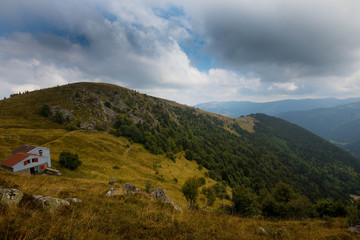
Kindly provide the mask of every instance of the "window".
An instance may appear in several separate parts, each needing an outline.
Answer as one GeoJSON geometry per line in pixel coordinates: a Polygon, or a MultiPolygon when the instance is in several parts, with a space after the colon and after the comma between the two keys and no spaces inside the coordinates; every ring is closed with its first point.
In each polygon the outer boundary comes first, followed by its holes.
{"type": "Polygon", "coordinates": [[[27,164],[30,164],[30,160],[27,160],[27,164]]]}
{"type": "Polygon", "coordinates": [[[38,158],[34,158],[33,157],[32,162],[38,162],[38,158]]]}
{"type": "Polygon", "coordinates": [[[27,161],[24,161],[24,166],[27,165],[27,161]]]}
{"type": "Polygon", "coordinates": [[[39,150],[39,155],[42,156],[42,152],[43,154],[42,150],[39,150]]]}

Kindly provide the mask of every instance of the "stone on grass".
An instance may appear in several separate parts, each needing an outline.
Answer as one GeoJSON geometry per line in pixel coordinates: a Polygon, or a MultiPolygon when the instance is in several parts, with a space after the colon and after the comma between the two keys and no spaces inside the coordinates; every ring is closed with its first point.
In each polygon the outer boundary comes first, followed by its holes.
{"type": "Polygon", "coordinates": [[[57,210],[63,207],[68,206],[71,204],[67,201],[59,198],[55,198],[51,196],[33,195],[33,199],[34,198],[36,203],[44,209],[51,210],[57,210]]]}
{"type": "Polygon", "coordinates": [[[163,188],[156,188],[151,194],[151,195],[155,200],[159,200],[163,202],[168,203],[172,205],[174,209],[180,212],[182,212],[181,208],[173,203],[172,199],[169,198],[166,194],[163,188]]]}
{"type": "Polygon", "coordinates": [[[360,225],[356,225],[358,226],[350,227],[349,226],[348,231],[351,232],[356,233],[360,233],[360,225]]]}
{"type": "Polygon", "coordinates": [[[267,232],[263,227],[259,227],[258,230],[259,233],[266,235],[267,233],[267,232]]]}
{"type": "Polygon", "coordinates": [[[66,198],[65,200],[69,202],[70,204],[75,203],[82,203],[82,200],[77,198],[66,198]]]}
{"type": "Polygon", "coordinates": [[[22,198],[23,198],[23,194],[20,190],[16,189],[0,189],[0,203],[3,205],[7,206],[14,205],[18,205],[22,198]]]}
{"type": "Polygon", "coordinates": [[[114,188],[110,188],[105,195],[106,197],[110,197],[118,194],[118,190],[117,190],[114,188]]]}
{"type": "Polygon", "coordinates": [[[109,184],[112,185],[116,183],[116,181],[115,177],[113,177],[109,180],[109,184]]]}
{"type": "Polygon", "coordinates": [[[127,183],[125,183],[125,185],[123,187],[124,193],[125,195],[129,195],[134,194],[140,191],[137,187],[131,184],[127,183]]]}

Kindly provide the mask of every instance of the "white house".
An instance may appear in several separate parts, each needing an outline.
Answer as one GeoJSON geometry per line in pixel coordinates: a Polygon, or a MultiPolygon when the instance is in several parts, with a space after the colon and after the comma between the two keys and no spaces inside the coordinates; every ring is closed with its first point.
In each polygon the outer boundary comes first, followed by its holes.
{"type": "Polygon", "coordinates": [[[46,168],[51,167],[50,150],[49,148],[39,146],[29,145],[24,145],[12,151],[13,155],[0,163],[4,169],[14,172],[22,173],[27,174],[36,174],[44,171],[46,168]]]}

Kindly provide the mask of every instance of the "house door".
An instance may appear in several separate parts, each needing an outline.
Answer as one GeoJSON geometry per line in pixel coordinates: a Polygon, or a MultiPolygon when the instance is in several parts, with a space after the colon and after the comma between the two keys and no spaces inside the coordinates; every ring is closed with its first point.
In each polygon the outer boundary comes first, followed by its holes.
{"type": "Polygon", "coordinates": [[[35,175],[38,174],[38,167],[36,167],[38,166],[34,167],[34,173],[35,175]]]}
{"type": "Polygon", "coordinates": [[[31,169],[30,167],[30,172],[31,174],[35,174],[35,170],[33,166],[31,169]]]}

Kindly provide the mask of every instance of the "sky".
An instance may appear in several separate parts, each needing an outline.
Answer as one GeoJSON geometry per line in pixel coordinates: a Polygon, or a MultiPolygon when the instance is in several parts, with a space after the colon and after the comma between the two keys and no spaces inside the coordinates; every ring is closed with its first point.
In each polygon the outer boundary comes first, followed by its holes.
{"type": "Polygon", "coordinates": [[[35,0],[0,0],[0,98],[8,97],[12,93],[29,91],[77,82],[106,82],[136,90],[140,92],[190,105],[211,101],[238,101],[242,100],[259,102],[290,99],[334,97],[339,98],[360,97],[360,0],[350,0],[190,0],[67,0],[57,1],[35,0]]]}

